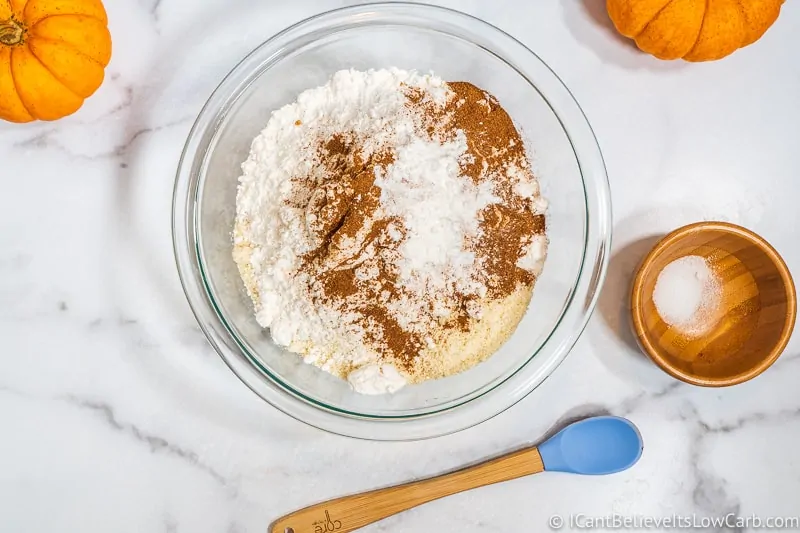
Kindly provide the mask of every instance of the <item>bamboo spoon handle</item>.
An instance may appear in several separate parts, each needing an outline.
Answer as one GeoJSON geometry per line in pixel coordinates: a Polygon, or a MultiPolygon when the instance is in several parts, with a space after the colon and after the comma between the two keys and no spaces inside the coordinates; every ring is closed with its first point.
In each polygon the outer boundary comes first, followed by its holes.
{"type": "Polygon", "coordinates": [[[540,453],[535,446],[496,458],[487,462],[451,473],[394,487],[386,488],[340,498],[308,507],[280,518],[272,524],[269,533],[346,533],[422,504],[450,495],[475,488],[542,472],[544,467],[540,453]]]}

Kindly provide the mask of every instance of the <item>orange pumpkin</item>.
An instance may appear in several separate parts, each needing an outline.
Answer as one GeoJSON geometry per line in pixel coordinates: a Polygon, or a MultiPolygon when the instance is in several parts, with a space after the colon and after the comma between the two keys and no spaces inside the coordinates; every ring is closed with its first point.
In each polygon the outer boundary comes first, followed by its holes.
{"type": "Polygon", "coordinates": [[[706,61],[719,59],[760,39],[778,17],[784,0],[607,0],[607,10],[618,31],[622,34],[633,39],[640,49],[661,59],[675,59],[682,58],[688,61],[706,61]]]}
{"type": "Polygon", "coordinates": [[[111,58],[111,39],[107,26],[107,15],[101,0],[0,0],[0,118],[12,122],[29,122],[35,120],[55,120],[74,113],[103,83],[105,69],[111,58]]]}

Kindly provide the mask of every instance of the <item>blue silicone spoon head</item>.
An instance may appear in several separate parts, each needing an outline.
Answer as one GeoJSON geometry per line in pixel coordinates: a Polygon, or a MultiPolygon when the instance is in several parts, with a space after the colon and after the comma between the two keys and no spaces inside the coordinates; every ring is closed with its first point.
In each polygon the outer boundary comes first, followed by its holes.
{"type": "Polygon", "coordinates": [[[600,416],[586,419],[569,425],[538,447],[546,470],[587,475],[602,475],[615,473],[628,469],[638,461],[642,454],[643,442],[640,433],[634,424],[627,419],[610,416],[600,416]]]}

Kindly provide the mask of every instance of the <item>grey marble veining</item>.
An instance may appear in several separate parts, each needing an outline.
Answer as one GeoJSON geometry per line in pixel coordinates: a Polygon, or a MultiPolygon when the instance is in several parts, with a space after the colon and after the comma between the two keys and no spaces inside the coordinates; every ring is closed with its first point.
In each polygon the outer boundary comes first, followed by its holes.
{"type": "Polygon", "coordinates": [[[610,413],[629,417],[642,429],[646,453],[634,469],[609,478],[578,479],[564,475],[538,476],[463,494],[387,519],[364,532],[476,532],[547,531],[550,515],[624,516],[719,515],[800,516],[800,388],[800,341],[794,339],[779,362],[758,380],[727,390],[698,389],[672,381],[639,354],[625,320],[625,300],[635,265],[659,235],[679,225],[717,217],[743,224],[762,234],[780,251],[793,271],[800,272],[797,142],[800,137],[800,65],[796,57],[800,5],[788,1],[777,25],[756,45],[714,64],[663,63],[643,55],[610,30],[601,0],[477,0],[440,2],[479,16],[514,35],[539,54],[570,87],[592,123],[607,162],[615,208],[614,249],[606,285],[589,328],[564,364],[528,398],[502,415],[468,431],[422,443],[365,443],[325,434],[286,417],[259,400],[237,380],[206,343],[184,299],[175,270],[170,233],[171,196],[176,163],[193,120],[216,85],[237,61],[270,35],[314,13],[357,2],[341,0],[265,1],[245,0],[107,0],[115,53],[104,85],[77,115],[56,123],[0,124],[0,387],[0,530],[18,533],[50,531],[204,533],[263,532],[276,517],[319,500],[439,473],[533,442],[567,421],[591,414],[610,413]]]}

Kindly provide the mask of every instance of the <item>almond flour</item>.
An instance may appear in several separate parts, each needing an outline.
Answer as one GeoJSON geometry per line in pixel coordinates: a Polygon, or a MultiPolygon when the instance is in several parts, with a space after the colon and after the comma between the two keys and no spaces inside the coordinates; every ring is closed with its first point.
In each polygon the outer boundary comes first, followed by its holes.
{"type": "Polygon", "coordinates": [[[489,356],[508,338],[525,312],[536,277],[540,273],[547,247],[544,213],[546,206],[529,165],[522,141],[510,118],[495,98],[469,83],[447,83],[434,76],[394,69],[363,72],[342,70],[327,85],[302,93],[296,102],[277,111],[254,143],[240,179],[234,235],[234,256],[261,325],[268,328],[276,342],[304,356],[306,361],[350,381],[357,391],[367,393],[393,392],[407,383],[442,377],[467,369],[489,356]]]}

